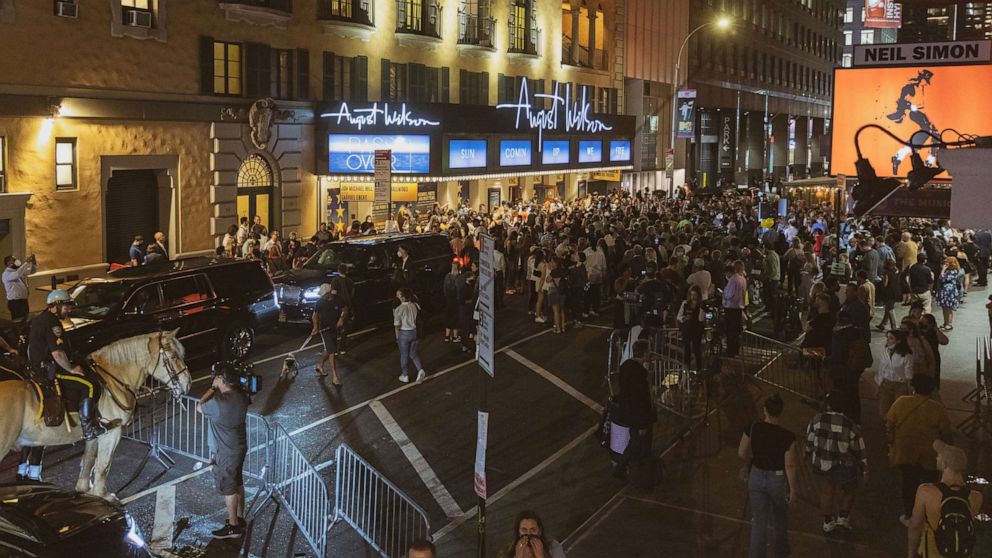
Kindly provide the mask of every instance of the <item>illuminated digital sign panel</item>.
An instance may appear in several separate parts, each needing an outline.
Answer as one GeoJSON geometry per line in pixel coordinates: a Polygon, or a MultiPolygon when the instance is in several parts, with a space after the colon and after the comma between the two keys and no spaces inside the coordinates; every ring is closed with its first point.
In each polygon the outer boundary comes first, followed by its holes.
{"type": "Polygon", "coordinates": [[[487,140],[449,140],[449,147],[448,168],[455,169],[486,168],[487,164],[487,150],[488,144],[487,140]]]}
{"type": "Polygon", "coordinates": [[[609,159],[612,162],[627,162],[631,160],[631,142],[628,140],[613,140],[609,142],[610,146],[609,159]]]}
{"type": "Polygon", "coordinates": [[[530,140],[500,140],[500,166],[504,167],[517,166],[530,166],[532,163],[532,148],[530,140]]]}
{"type": "Polygon", "coordinates": [[[329,171],[333,173],[352,174],[370,174],[374,173],[375,150],[392,150],[392,173],[425,174],[430,173],[430,136],[424,135],[346,134],[328,134],[329,171]]]}
{"type": "Polygon", "coordinates": [[[542,164],[548,165],[566,164],[570,162],[570,148],[569,141],[565,140],[543,140],[542,157],[542,164]]]}
{"type": "Polygon", "coordinates": [[[578,163],[593,163],[602,162],[602,141],[595,140],[583,140],[579,142],[579,148],[578,163]]]}

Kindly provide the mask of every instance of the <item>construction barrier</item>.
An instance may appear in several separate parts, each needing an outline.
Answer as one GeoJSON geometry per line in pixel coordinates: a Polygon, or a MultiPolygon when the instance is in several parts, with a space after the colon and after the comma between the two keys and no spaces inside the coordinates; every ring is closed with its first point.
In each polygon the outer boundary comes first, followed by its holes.
{"type": "Polygon", "coordinates": [[[344,521],[384,558],[402,558],[411,543],[418,539],[431,539],[431,528],[425,511],[402,492],[391,482],[347,445],[343,444],[336,449],[335,499],[333,523],[344,521]]]}

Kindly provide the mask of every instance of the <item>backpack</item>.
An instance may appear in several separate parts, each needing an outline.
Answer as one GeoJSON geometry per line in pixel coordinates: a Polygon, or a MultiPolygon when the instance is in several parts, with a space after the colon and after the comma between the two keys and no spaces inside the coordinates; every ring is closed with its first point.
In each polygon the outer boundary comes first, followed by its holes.
{"type": "Polygon", "coordinates": [[[943,483],[938,483],[937,486],[942,495],[938,523],[934,533],[934,541],[939,552],[944,558],[966,558],[972,556],[976,541],[975,527],[968,499],[970,492],[968,486],[954,489],[943,483]]]}
{"type": "Polygon", "coordinates": [[[873,357],[869,344],[859,337],[850,344],[846,360],[848,370],[864,370],[870,367],[873,363],[873,357]]]}

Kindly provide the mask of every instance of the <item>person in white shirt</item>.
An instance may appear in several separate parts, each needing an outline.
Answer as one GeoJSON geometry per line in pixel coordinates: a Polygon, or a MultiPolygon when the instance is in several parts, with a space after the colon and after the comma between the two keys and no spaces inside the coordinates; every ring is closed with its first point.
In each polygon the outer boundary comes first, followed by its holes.
{"type": "Polygon", "coordinates": [[[605,239],[600,239],[595,246],[591,246],[585,250],[586,260],[585,264],[589,283],[589,288],[586,293],[583,317],[587,314],[594,316],[598,314],[600,300],[601,298],[601,287],[606,278],[607,268],[606,252],[607,248],[605,239]]]}
{"type": "Polygon", "coordinates": [[[705,260],[698,258],[693,261],[693,271],[686,280],[687,284],[690,288],[694,286],[698,288],[703,301],[708,300],[712,284],[712,278],[710,272],[705,269],[705,260]]]}
{"type": "Polygon", "coordinates": [[[426,377],[426,373],[419,356],[417,334],[417,318],[420,308],[416,301],[412,290],[408,288],[401,288],[396,291],[396,296],[400,303],[393,311],[395,334],[400,353],[401,374],[398,380],[403,383],[409,383],[408,363],[411,358],[418,372],[416,382],[422,382],[426,377]]]}
{"type": "Polygon", "coordinates": [[[29,313],[28,299],[29,295],[29,288],[27,282],[27,277],[36,272],[36,262],[35,255],[30,255],[24,263],[12,256],[4,257],[4,270],[2,276],[2,281],[6,292],[11,320],[16,324],[23,324],[26,320],[29,313]]]}
{"type": "Polygon", "coordinates": [[[910,393],[909,386],[909,381],[912,377],[912,372],[910,364],[911,354],[905,333],[893,330],[887,333],[886,342],[879,355],[876,375],[876,379],[880,416],[884,417],[896,399],[910,393]]]}

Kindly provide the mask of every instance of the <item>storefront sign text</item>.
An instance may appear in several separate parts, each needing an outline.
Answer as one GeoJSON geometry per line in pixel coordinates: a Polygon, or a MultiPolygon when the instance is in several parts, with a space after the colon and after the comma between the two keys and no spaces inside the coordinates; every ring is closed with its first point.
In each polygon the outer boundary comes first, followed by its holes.
{"type": "Polygon", "coordinates": [[[570,148],[568,140],[548,140],[543,142],[542,159],[542,163],[546,165],[565,164],[570,163],[570,148]]]}
{"type": "Polygon", "coordinates": [[[347,103],[343,102],[337,112],[320,114],[322,118],[335,119],[335,125],[345,124],[356,127],[359,131],[368,126],[375,126],[379,124],[386,126],[419,128],[424,127],[435,127],[441,124],[436,121],[432,121],[425,118],[415,117],[403,102],[398,109],[385,102],[381,105],[377,102],[372,104],[371,107],[350,109],[347,103]]]}
{"type": "Polygon", "coordinates": [[[430,173],[430,137],[425,135],[410,135],[330,134],[328,140],[329,171],[333,173],[350,174],[372,174],[375,169],[375,150],[390,150],[392,154],[392,173],[425,174],[430,173]]]}
{"type": "Polygon", "coordinates": [[[518,130],[525,127],[538,132],[540,150],[544,131],[559,131],[564,123],[564,132],[598,133],[614,129],[602,121],[591,117],[592,107],[584,89],[580,100],[573,99],[572,87],[565,87],[564,96],[559,95],[561,84],[556,84],[552,94],[535,94],[534,99],[551,99],[551,107],[534,111],[528,89],[528,79],[522,79],[517,104],[498,104],[496,109],[510,109],[516,111],[516,126],[518,130]]]}
{"type": "Polygon", "coordinates": [[[602,141],[585,140],[579,142],[579,150],[578,163],[596,163],[602,161],[602,141]]]}
{"type": "Polygon", "coordinates": [[[449,158],[448,167],[452,169],[485,168],[487,165],[487,150],[488,144],[487,140],[449,140],[449,158]]]}
{"type": "Polygon", "coordinates": [[[532,154],[531,149],[531,142],[528,140],[500,140],[500,166],[530,166],[532,154]]]}
{"type": "Polygon", "coordinates": [[[625,162],[631,160],[631,142],[628,140],[612,140],[610,143],[610,149],[609,160],[612,162],[625,162]]]}

